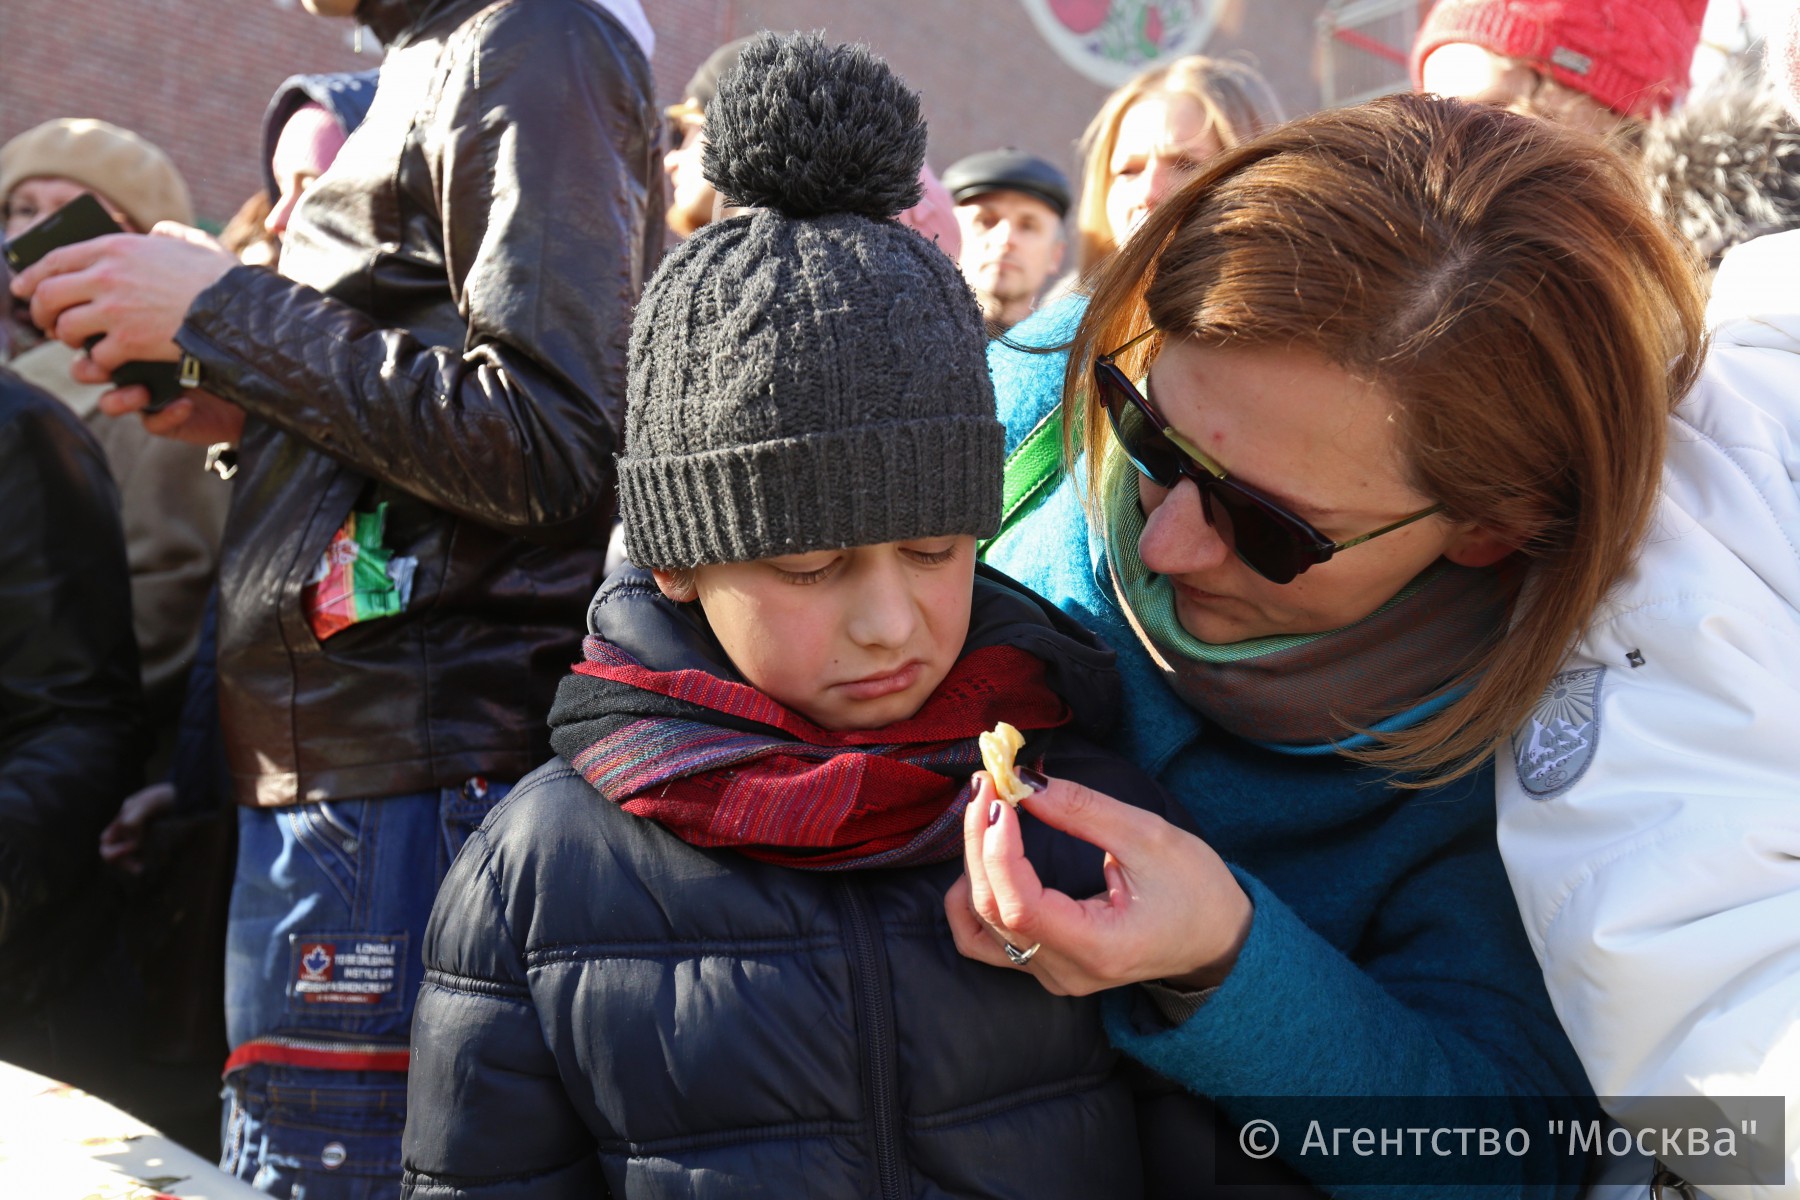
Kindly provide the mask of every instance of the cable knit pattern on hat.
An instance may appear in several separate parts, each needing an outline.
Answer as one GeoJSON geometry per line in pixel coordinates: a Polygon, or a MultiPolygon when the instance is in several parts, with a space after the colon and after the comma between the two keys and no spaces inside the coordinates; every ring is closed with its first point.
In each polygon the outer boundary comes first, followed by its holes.
{"type": "Polygon", "coordinates": [[[922,236],[891,218],[915,199],[925,140],[916,99],[880,61],[858,47],[831,47],[817,37],[766,34],[749,44],[708,111],[708,176],[724,193],[765,206],[709,225],[668,256],[637,306],[629,352],[626,452],[619,458],[620,504],[630,558],[641,567],[678,568],[950,534],[987,535],[998,525],[1003,455],[978,305],[954,263],[922,236]]]}

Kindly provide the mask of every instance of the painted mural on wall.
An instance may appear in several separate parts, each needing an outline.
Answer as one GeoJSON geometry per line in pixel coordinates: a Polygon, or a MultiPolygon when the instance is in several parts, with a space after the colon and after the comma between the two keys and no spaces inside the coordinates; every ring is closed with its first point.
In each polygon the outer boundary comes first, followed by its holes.
{"type": "Polygon", "coordinates": [[[1203,49],[1227,0],[1020,0],[1044,38],[1071,67],[1092,80],[1110,87],[1122,84],[1151,64],[1203,49]]]}

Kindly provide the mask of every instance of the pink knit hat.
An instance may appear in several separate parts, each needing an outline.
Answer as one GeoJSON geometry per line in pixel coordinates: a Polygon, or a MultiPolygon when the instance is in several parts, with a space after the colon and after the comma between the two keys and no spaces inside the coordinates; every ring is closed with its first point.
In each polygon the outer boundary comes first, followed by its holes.
{"type": "Polygon", "coordinates": [[[1423,60],[1446,43],[1470,43],[1529,65],[1563,85],[1582,92],[1619,114],[1644,117],[1666,110],[1686,93],[1707,0],[1440,0],[1422,24],[1411,53],[1411,74],[1415,88],[1420,86],[1423,60]]]}

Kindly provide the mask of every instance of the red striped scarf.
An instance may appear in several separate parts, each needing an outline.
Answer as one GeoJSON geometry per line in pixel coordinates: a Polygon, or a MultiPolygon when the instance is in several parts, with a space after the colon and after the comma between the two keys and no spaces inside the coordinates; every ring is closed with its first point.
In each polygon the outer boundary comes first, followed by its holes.
{"type": "Polygon", "coordinates": [[[969,776],[981,766],[975,737],[1003,719],[1029,734],[1068,723],[1071,711],[1047,684],[1042,660],[1013,646],[991,646],[966,653],[914,717],[873,731],[825,731],[753,688],[700,670],[654,671],[604,639],[591,635],[584,641],[584,659],[558,689],[555,747],[599,792],[636,815],[657,821],[694,846],[732,848],[750,857],[793,867],[828,869],[898,866],[944,861],[960,853],[962,813],[970,797],[969,776]]]}

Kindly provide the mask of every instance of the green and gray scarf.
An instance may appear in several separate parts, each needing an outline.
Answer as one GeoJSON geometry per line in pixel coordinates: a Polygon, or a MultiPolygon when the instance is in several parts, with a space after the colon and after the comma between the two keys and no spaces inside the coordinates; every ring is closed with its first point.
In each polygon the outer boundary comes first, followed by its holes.
{"type": "Polygon", "coordinates": [[[1199,641],[1177,620],[1174,589],[1166,577],[1147,571],[1136,551],[1145,526],[1135,470],[1115,451],[1102,468],[1102,503],[1108,561],[1120,607],[1169,684],[1188,706],[1229,733],[1252,741],[1287,748],[1339,746],[1358,729],[1391,727],[1389,719],[1432,707],[1446,687],[1503,631],[1520,572],[1507,568],[1469,569],[1439,560],[1368,617],[1325,633],[1279,635],[1220,645],[1199,641]]]}

